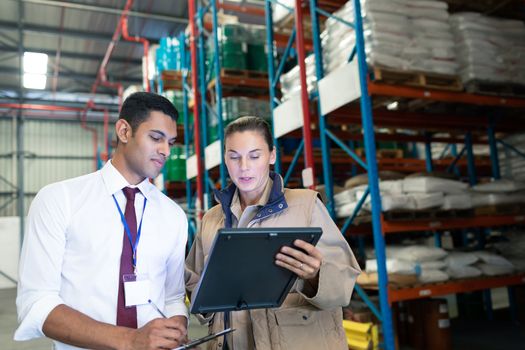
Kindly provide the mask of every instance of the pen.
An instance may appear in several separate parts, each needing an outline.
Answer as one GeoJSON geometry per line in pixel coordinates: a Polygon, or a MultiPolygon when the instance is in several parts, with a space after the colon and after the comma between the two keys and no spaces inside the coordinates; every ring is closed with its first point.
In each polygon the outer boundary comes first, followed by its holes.
{"type": "Polygon", "coordinates": [[[158,313],[164,318],[169,318],[156,306],[155,302],[154,304],[150,298],[148,301],[149,304],[153,306],[158,313]]]}

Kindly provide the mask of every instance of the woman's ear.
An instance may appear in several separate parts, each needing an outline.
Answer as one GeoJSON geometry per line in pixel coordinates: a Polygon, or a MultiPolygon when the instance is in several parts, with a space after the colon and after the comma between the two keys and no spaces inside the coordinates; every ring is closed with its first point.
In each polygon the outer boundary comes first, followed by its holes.
{"type": "Polygon", "coordinates": [[[118,140],[124,144],[126,144],[131,136],[132,133],[130,124],[125,120],[123,119],[118,119],[115,126],[116,133],[118,140]]]}
{"type": "Polygon", "coordinates": [[[274,165],[276,161],[276,147],[274,146],[270,154],[270,160],[269,164],[274,165]]]}

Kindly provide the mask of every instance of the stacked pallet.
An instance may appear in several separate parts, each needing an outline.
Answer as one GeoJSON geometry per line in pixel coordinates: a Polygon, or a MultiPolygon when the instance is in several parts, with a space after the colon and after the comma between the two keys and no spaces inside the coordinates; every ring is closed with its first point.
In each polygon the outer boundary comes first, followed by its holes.
{"type": "MultiPolygon", "coordinates": [[[[269,102],[264,100],[240,96],[242,97],[227,97],[222,99],[223,123],[224,127],[233,121],[243,116],[257,116],[262,118],[271,123],[270,117],[269,102]]],[[[208,122],[208,144],[212,143],[218,139],[218,120],[215,114],[210,114],[208,122]]]]}
{"type": "MultiPolygon", "coordinates": [[[[264,27],[260,26],[234,23],[236,24],[223,24],[218,29],[219,56],[221,69],[221,75],[247,77],[266,78],[267,72],[267,65],[266,32],[264,27]]],[[[210,70],[213,66],[214,45],[212,36],[210,36],[207,43],[207,58],[206,62],[207,70],[210,70]]],[[[212,71],[212,75],[216,72],[212,71]]]]}
{"type": "MultiPolygon", "coordinates": [[[[365,50],[367,62],[372,68],[373,78],[378,81],[397,84],[454,90],[462,90],[462,85],[457,77],[458,65],[456,59],[454,39],[449,21],[448,4],[442,1],[366,0],[362,2],[363,27],[365,39],[365,50]]],[[[325,28],[321,35],[324,72],[328,74],[348,62],[355,46],[355,30],[343,22],[354,23],[354,12],[353,1],[349,1],[334,14],[335,18],[328,18],[325,23],[325,28]]],[[[299,90],[299,70],[297,66],[281,77],[281,85],[284,100],[299,90]]],[[[312,54],[305,59],[309,93],[316,85],[315,59],[312,54]]]]}
{"type": "Polygon", "coordinates": [[[451,22],[454,33],[460,66],[460,76],[468,91],[481,93],[498,94],[525,95],[525,25],[522,21],[495,18],[476,13],[458,13],[451,16],[451,22]]]}

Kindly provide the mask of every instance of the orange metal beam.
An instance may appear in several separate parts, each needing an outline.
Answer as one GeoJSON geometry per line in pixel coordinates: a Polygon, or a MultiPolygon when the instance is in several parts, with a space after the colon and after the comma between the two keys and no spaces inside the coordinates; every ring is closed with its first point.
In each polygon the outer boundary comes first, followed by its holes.
{"type": "Polygon", "coordinates": [[[241,5],[237,4],[220,2],[221,1],[216,1],[217,5],[217,8],[222,9],[227,11],[231,11],[239,13],[243,13],[253,15],[264,17],[265,13],[265,11],[263,7],[246,5],[245,4],[241,5]]]}
{"type": "MultiPolygon", "coordinates": [[[[525,223],[525,214],[518,214],[516,215],[477,216],[466,218],[459,218],[427,219],[419,219],[400,221],[389,221],[382,219],[383,234],[407,232],[436,231],[450,230],[474,227],[494,227],[521,224],[525,223]]],[[[372,230],[370,222],[350,227],[347,234],[349,236],[356,235],[371,234],[372,230]]]]}
{"type": "MultiPolygon", "coordinates": [[[[221,82],[224,87],[235,87],[240,88],[244,87],[255,88],[259,88],[267,90],[268,88],[268,80],[263,78],[255,78],[240,76],[242,77],[226,76],[221,76],[221,82]]],[[[216,79],[213,79],[207,86],[208,89],[212,89],[215,87],[216,79]]]]}
{"type": "Polygon", "coordinates": [[[525,214],[519,215],[489,216],[479,216],[468,218],[453,218],[426,220],[412,220],[407,222],[403,221],[390,221],[382,220],[383,228],[386,233],[408,232],[434,230],[440,230],[457,229],[473,227],[489,227],[511,225],[525,222],[525,214]]]}
{"type": "Polygon", "coordinates": [[[505,97],[480,95],[468,93],[426,89],[386,84],[370,82],[368,84],[369,93],[372,95],[399,97],[423,99],[437,101],[463,103],[476,105],[491,106],[522,107],[525,107],[525,99],[505,97]]]}
{"type": "Polygon", "coordinates": [[[1,103],[0,108],[16,109],[33,110],[56,111],[70,111],[79,112],[84,110],[84,108],[67,107],[63,106],[53,105],[29,104],[7,103],[1,103]]]}
{"type": "Polygon", "coordinates": [[[389,302],[391,303],[406,300],[410,300],[452,294],[469,292],[487,289],[516,285],[525,284],[525,276],[524,272],[519,274],[493,277],[484,277],[480,278],[455,280],[444,283],[436,284],[428,284],[410,288],[393,289],[389,289],[389,302]]]}

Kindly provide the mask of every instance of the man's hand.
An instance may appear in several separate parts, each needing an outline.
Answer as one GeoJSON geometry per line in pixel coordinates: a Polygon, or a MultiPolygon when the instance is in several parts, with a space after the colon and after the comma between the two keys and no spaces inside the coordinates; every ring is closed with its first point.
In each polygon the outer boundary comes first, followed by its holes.
{"type": "Polygon", "coordinates": [[[136,330],[133,330],[126,349],[134,350],[165,349],[173,349],[187,342],[187,319],[183,316],[175,316],[168,319],[160,318],[152,320],[142,327],[136,330]]]}

